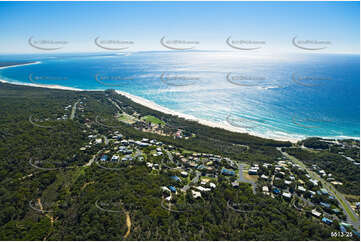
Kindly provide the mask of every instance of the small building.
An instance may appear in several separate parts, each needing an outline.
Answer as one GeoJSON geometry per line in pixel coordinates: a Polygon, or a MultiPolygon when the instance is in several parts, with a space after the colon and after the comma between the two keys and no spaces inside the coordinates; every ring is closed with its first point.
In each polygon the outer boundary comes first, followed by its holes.
{"type": "Polygon", "coordinates": [[[322,218],[322,222],[324,222],[326,224],[330,225],[334,222],[333,221],[325,217],[322,218]]]}
{"type": "Polygon", "coordinates": [[[277,195],[281,193],[281,192],[278,188],[274,188],[273,191],[273,193],[277,195]]]}
{"type": "Polygon", "coordinates": [[[256,169],[249,169],[248,172],[249,175],[257,175],[258,174],[258,170],[256,169]]]}
{"type": "Polygon", "coordinates": [[[318,186],[318,180],[312,179],[308,180],[315,186],[318,186]]]}
{"type": "Polygon", "coordinates": [[[188,176],[188,172],[184,171],[182,171],[181,174],[181,176],[186,177],[188,176]]]}
{"type": "Polygon", "coordinates": [[[287,199],[291,199],[292,195],[292,194],[288,192],[284,192],[283,191],[282,196],[287,199]]]}
{"type": "Polygon", "coordinates": [[[270,192],[269,191],[267,186],[263,186],[262,188],[262,192],[266,193],[270,192]]]}
{"type": "Polygon", "coordinates": [[[222,167],[221,174],[230,176],[234,176],[235,174],[236,173],[232,170],[230,170],[223,168],[222,167]]]}
{"type": "Polygon", "coordinates": [[[318,219],[321,215],[321,213],[319,212],[315,209],[314,208],[311,212],[313,216],[317,217],[318,219]]]}
{"type": "Polygon", "coordinates": [[[239,187],[239,182],[237,181],[235,181],[231,183],[233,187],[239,187]]]}
{"type": "Polygon", "coordinates": [[[340,231],[344,233],[346,233],[347,232],[346,228],[342,225],[340,225],[340,231]]]}
{"type": "Polygon", "coordinates": [[[161,189],[163,192],[167,192],[170,193],[171,192],[170,189],[165,186],[162,186],[161,189]]]}
{"type": "Polygon", "coordinates": [[[103,162],[108,160],[108,155],[105,155],[105,154],[101,156],[100,161],[102,161],[103,162]]]}
{"type": "Polygon", "coordinates": [[[171,179],[177,182],[180,182],[182,180],[177,176],[171,176],[171,179]]]}
{"type": "Polygon", "coordinates": [[[176,193],[176,188],[173,186],[169,185],[168,188],[169,188],[171,192],[176,193]]]}
{"type": "Polygon", "coordinates": [[[201,193],[193,190],[191,190],[193,198],[197,198],[201,197],[201,193]]]}
{"type": "Polygon", "coordinates": [[[337,208],[333,208],[335,209],[332,209],[332,212],[336,214],[339,214],[340,212],[341,211],[337,208]]]}
{"type": "Polygon", "coordinates": [[[306,189],[302,186],[298,186],[297,189],[298,190],[301,192],[306,192],[306,189]]]}
{"type": "Polygon", "coordinates": [[[129,144],[128,140],[121,140],[121,144],[125,146],[129,145],[129,144]]]}
{"type": "Polygon", "coordinates": [[[293,184],[291,183],[293,182],[286,180],[283,182],[287,185],[293,184]]]}
{"type": "Polygon", "coordinates": [[[263,174],[262,173],[261,178],[266,180],[269,179],[269,176],[267,176],[263,174]]]}
{"type": "Polygon", "coordinates": [[[215,184],[211,182],[210,184],[209,182],[210,187],[212,188],[216,188],[216,185],[215,184]]]}
{"type": "Polygon", "coordinates": [[[320,202],[320,205],[326,208],[330,208],[331,207],[330,204],[322,202],[320,202]]]}
{"type": "Polygon", "coordinates": [[[328,191],[324,188],[321,188],[320,190],[323,195],[328,195],[328,191]]]}
{"type": "Polygon", "coordinates": [[[205,192],[211,191],[211,189],[209,188],[205,188],[201,186],[199,186],[195,187],[195,188],[200,191],[205,192]]]}
{"type": "Polygon", "coordinates": [[[117,155],[113,155],[111,159],[112,162],[118,162],[119,160],[119,156],[117,155]]]}
{"type": "Polygon", "coordinates": [[[95,141],[96,144],[101,144],[102,143],[102,139],[101,138],[97,138],[95,141]]]}

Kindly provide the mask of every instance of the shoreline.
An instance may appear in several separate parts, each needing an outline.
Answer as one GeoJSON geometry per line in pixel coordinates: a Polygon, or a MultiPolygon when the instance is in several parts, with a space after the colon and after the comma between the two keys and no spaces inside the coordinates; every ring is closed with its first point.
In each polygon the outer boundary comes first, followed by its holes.
{"type": "MultiPolygon", "coordinates": [[[[218,128],[226,130],[232,132],[248,134],[254,136],[266,139],[270,139],[280,141],[288,141],[292,143],[296,143],[307,138],[312,137],[317,137],[319,136],[308,136],[293,134],[293,138],[291,134],[278,132],[278,134],[274,133],[262,134],[254,132],[250,132],[248,129],[233,126],[225,121],[223,122],[216,122],[202,119],[186,114],[169,109],[144,98],[119,90],[115,90],[116,93],[124,96],[128,98],[134,102],[154,110],[167,114],[176,116],[190,121],[194,121],[199,123],[199,124],[214,128],[218,128]]],[[[63,90],[74,91],[106,91],[103,89],[89,90],[69,87],[57,85],[51,85],[30,83],[18,82],[12,82],[1,79],[0,75],[0,83],[4,83],[16,85],[25,86],[44,88],[63,90]]],[[[338,136],[332,137],[320,137],[326,139],[351,139],[360,140],[360,137],[338,136]]],[[[15,65],[0,67],[0,69],[29,65],[39,64],[42,62],[38,61],[37,62],[15,65]]]]}
{"type": "Polygon", "coordinates": [[[0,67],[0,71],[2,69],[5,69],[15,67],[23,66],[32,65],[39,64],[42,62],[40,61],[36,61],[34,62],[22,64],[17,64],[13,65],[5,66],[0,67]]]}
{"type": "MultiPolygon", "coordinates": [[[[133,95],[123,91],[115,90],[116,93],[124,96],[139,104],[154,110],[186,119],[186,120],[198,122],[199,124],[214,128],[218,128],[226,130],[232,132],[249,134],[250,135],[266,139],[271,139],[279,141],[288,141],[292,143],[295,143],[304,139],[308,137],[299,135],[299,138],[293,137],[284,137],[280,135],[264,135],[257,133],[253,132],[249,132],[249,131],[243,128],[237,127],[231,125],[226,122],[215,122],[198,118],[191,115],[186,114],[175,111],[162,106],[151,101],[135,95],[133,95]]],[[[284,136],[289,135],[285,133],[284,136]]]]}

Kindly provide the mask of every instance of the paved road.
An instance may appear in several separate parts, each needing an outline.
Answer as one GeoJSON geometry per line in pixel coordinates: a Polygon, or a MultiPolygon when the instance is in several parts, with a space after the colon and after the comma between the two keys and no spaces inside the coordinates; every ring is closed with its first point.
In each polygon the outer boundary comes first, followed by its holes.
{"type": "Polygon", "coordinates": [[[360,219],[359,217],[351,207],[349,203],[342,194],[335,189],[331,184],[327,182],[323,179],[316,173],[308,169],[301,161],[285,152],[281,152],[281,148],[277,148],[283,155],[289,158],[306,170],[312,178],[321,181],[323,187],[327,189],[330,194],[331,194],[336,198],[344,212],[344,213],[347,217],[347,222],[352,224],[357,231],[360,232],[360,219]]]}
{"type": "Polygon", "coordinates": [[[256,186],[255,182],[247,180],[244,178],[243,177],[243,170],[244,164],[238,163],[239,177],[238,181],[245,183],[250,183],[252,186],[252,190],[255,195],[256,192],[255,190],[256,186]]]}
{"type": "Polygon", "coordinates": [[[113,103],[114,107],[115,105],[117,109],[122,113],[123,113],[123,111],[120,107],[115,101],[110,98],[107,99],[112,103],[113,103]]]}
{"type": "Polygon", "coordinates": [[[79,99],[76,103],[73,104],[75,105],[73,105],[70,117],[70,120],[73,120],[75,116],[76,112],[76,108],[78,104],[80,101],[79,99]]]}
{"type": "Polygon", "coordinates": [[[99,151],[94,155],[93,156],[89,161],[89,162],[84,165],[83,167],[91,166],[92,164],[95,160],[95,159],[97,156],[98,155],[103,151],[101,150],[99,151]]]}
{"type": "Polygon", "coordinates": [[[198,182],[199,180],[199,178],[201,174],[201,172],[197,171],[196,172],[196,177],[194,177],[190,183],[184,186],[181,190],[183,190],[185,192],[190,188],[190,184],[193,184],[198,182]]]}

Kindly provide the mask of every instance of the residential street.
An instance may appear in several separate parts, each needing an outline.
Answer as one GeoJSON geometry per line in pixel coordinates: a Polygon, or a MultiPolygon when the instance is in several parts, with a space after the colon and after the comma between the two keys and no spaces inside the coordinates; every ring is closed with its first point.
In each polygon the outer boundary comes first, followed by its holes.
{"type": "Polygon", "coordinates": [[[277,148],[282,154],[296,163],[306,170],[312,178],[312,179],[316,179],[320,181],[322,184],[328,191],[331,194],[337,199],[347,217],[347,222],[351,224],[356,228],[359,233],[360,231],[360,219],[359,217],[351,207],[349,203],[342,194],[335,189],[331,184],[327,182],[316,173],[307,168],[303,163],[303,162],[285,152],[281,152],[281,148],[277,148]]]}

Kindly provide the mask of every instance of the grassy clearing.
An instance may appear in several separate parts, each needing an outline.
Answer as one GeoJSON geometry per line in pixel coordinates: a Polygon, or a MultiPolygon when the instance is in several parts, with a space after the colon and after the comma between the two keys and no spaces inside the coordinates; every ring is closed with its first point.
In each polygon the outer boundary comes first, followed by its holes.
{"type": "Polygon", "coordinates": [[[142,120],[156,124],[158,124],[165,125],[165,122],[160,120],[160,119],[157,118],[153,116],[149,115],[142,117],[142,120]]]}

